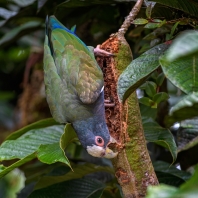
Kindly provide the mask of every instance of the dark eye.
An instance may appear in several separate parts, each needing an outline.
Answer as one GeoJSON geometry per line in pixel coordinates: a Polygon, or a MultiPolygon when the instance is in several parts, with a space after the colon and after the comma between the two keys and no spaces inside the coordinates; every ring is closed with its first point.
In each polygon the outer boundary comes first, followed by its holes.
{"type": "Polygon", "coordinates": [[[104,141],[102,137],[98,136],[96,136],[95,139],[96,145],[103,147],[104,145],[104,141]]]}

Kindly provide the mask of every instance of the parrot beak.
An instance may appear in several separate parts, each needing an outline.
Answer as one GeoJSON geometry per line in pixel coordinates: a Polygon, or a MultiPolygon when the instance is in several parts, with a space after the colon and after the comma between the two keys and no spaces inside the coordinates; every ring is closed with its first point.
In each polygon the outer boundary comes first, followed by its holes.
{"type": "Polygon", "coordinates": [[[106,147],[107,148],[105,148],[98,146],[95,145],[89,146],[88,145],[86,149],[89,154],[95,157],[102,157],[110,159],[116,157],[118,153],[119,152],[115,152],[111,150],[108,146],[109,144],[113,143],[117,143],[117,142],[114,138],[110,136],[110,140],[106,147]]]}
{"type": "Polygon", "coordinates": [[[108,159],[115,158],[117,156],[118,152],[114,152],[110,149],[107,147],[106,148],[105,153],[103,157],[108,158],[108,159]]]}
{"type": "Polygon", "coordinates": [[[111,136],[110,135],[110,140],[108,144],[107,145],[104,156],[106,158],[110,158],[108,159],[113,158],[117,156],[118,152],[114,152],[110,149],[108,147],[109,144],[113,143],[117,143],[117,141],[111,136]]]}

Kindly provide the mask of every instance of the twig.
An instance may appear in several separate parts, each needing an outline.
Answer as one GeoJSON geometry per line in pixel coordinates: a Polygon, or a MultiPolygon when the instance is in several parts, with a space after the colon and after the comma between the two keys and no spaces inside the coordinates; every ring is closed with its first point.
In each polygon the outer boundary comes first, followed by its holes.
{"type": "Polygon", "coordinates": [[[144,0],[137,0],[136,4],[135,5],[132,9],[128,16],[126,18],[121,27],[118,31],[118,33],[124,35],[128,29],[138,13],[142,5],[143,1],[144,0]]]}

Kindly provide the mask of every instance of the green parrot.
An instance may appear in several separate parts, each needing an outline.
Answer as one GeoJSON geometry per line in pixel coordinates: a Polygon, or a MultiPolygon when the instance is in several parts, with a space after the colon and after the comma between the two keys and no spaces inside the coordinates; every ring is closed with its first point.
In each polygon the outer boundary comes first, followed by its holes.
{"type": "Polygon", "coordinates": [[[69,30],[53,16],[46,19],[46,31],[44,47],[44,80],[46,88],[46,96],[53,118],[60,123],[72,123],[73,126],[82,145],[91,156],[98,157],[113,158],[118,154],[107,147],[109,144],[116,141],[110,136],[105,120],[104,93],[104,85],[103,74],[94,57],[94,50],[90,50],[77,36],[74,29],[69,30]]]}

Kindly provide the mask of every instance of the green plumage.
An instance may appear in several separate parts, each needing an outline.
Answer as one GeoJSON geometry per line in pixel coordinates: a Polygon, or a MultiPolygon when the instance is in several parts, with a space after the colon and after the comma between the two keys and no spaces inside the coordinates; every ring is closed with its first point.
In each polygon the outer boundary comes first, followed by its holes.
{"type": "Polygon", "coordinates": [[[93,54],[82,42],[79,38],[72,33],[59,28],[53,29],[52,26],[49,39],[47,34],[45,38],[44,51],[44,64],[45,80],[47,99],[53,116],[57,121],[61,123],[72,122],[79,119],[92,116],[92,112],[91,107],[85,108],[84,104],[90,104],[94,103],[97,99],[100,93],[103,86],[103,75],[95,59],[93,54]]]}
{"type": "Polygon", "coordinates": [[[46,33],[44,47],[44,78],[46,89],[46,96],[53,118],[60,123],[71,122],[83,147],[84,147],[91,156],[112,158],[118,155],[106,146],[111,142],[112,138],[110,136],[105,120],[104,95],[104,85],[102,72],[96,61],[93,53],[75,34],[75,27],[69,30],[65,27],[54,17],[50,17],[46,24],[46,33]]]}

